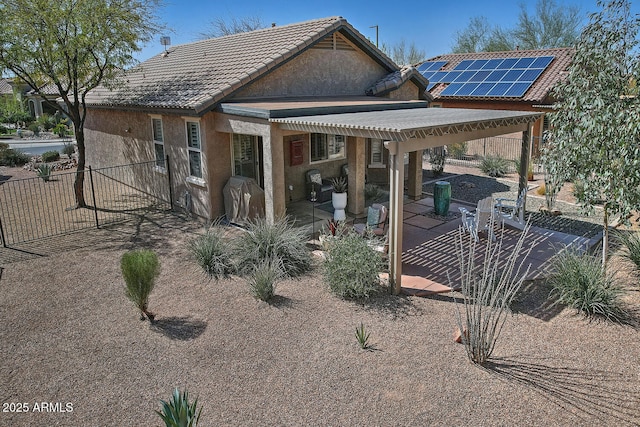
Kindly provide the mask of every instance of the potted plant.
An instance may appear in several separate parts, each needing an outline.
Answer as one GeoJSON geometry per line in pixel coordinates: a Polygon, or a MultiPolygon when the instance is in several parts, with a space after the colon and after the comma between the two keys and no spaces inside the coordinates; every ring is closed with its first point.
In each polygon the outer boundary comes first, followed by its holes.
{"type": "Polygon", "coordinates": [[[346,178],[341,176],[341,177],[332,178],[331,181],[333,188],[332,198],[332,202],[334,210],[334,219],[337,221],[344,221],[346,217],[345,209],[347,205],[347,182],[346,178]]]}

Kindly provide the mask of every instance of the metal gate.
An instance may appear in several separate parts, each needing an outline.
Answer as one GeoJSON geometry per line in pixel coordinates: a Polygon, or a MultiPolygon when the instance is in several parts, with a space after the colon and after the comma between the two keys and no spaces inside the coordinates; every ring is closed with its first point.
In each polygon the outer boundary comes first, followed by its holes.
{"type": "Polygon", "coordinates": [[[54,172],[48,181],[40,177],[9,181],[0,184],[0,237],[5,248],[11,245],[69,233],[89,228],[98,228],[104,225],[124,221],[151,211],[168,210],[172,209],[171,177],[168,156],[162,165],[154,161],[94,169],[88,167],[84,172],[84,195],[87,208],[77,208],[74,187],[77,172],[54,172]],[[159,165],[163,172],[159,172],[159,165]]]}

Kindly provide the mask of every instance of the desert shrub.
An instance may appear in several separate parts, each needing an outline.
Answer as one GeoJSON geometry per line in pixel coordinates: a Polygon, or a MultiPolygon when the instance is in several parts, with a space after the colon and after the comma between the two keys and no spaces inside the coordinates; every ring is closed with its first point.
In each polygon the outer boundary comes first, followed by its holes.
{"type": "Polygon", "coordinates": [[[57,121],[55,117],[49,114],[45,113],[44,112],[41,116],[36,119],[35,123],[37,123],[40,127],[46,131],[50,131],[56,124],[57,121]]]}
{"type": "Polygon", "coordinates": [[[431,166],[433,176],[437,177],[443,174],[446,159],[446,155],[445,151],[443,147],[437,147],[429,150],[429,159],[431,166]]]}
{"type": "Polygon", "coordinates": [[[251,294],[256,298],[266,302],[270,301],[274,296],[277,282],[282,276],[282,262],[278,259],[273,260],[264,260],[256,266],[248,281],[251,294]]]}
{"type": "Polygon", "coordinates": [[[250,275],[253,271],[262,261],[278,259],[282,261],[282,272],[285,277],[298,277],[311,269],[311,257],[306,245],[306,236],[304,228],[296,228],[288,217],[277,219],[273,224],[269,224],[265,219],[258,219],[249,223],[246,232],[241,234],[238,238],[234,240],[235,245],[234,250],[236,263],[238,271],[241,275],[250,275]]]}
{"type": "Polygon", "coordinates": [[[34,136],[39,136],[40,131],[40,127],[39,124],[34,122],[35,123],[31,123],[28,127],[29,130],[33,132],[34,136]]]}
{"type": "Polygon", "coordinates": [[[622,253],[625,258],[632,262],[635,267],[636,274],[640,274],[640,232],[630,232],[618,231],[616,234],[617,239],[624,244],[625,247],[622,253]]]}
{"type": "Polygon", "coordinates": [[[366,183],[364,189],[365,199],[370,202],[375,202],[382,197],[384,193],[383,191],[378,185],[370,183],[366,183]]]}
{"type": "Polygon", "coordinates": [[[148,306],[148,299],[160,271],[160,264],[156,253],[150,250],[135,250],[123,254],[121,260],[121,270],[126,286],[125,294],[138,308],[141,313],[141,320],[144,320],[145,315],[152,321],[155,316],[147,310],[148,306]]]}
{"type": "Polygon", "coordinates": [[[373,249],[368,240],[354,232],[349,232],[329,241],[328,248],[323,270],[324,277],[332,292],[345,299],[365,299],[375,295],[382,291],[379,273],[384,270],[385,264],[379,253],[373,249]]]}
{"type": "Polygon", "coordinates": [[[486,156],[482,161],[480,167],[481,171],[486,174],[492,177],[502,177],[508,173],[509,169],[509,162],[508,160],[498,156],[496,157],[490,156],[486,156]]]}
{"type": "Polygon", "coordinates": [[[69,157],[70,157],[74,154],[75,150],[75,145],[73,144],[65,144],[62,151],[64,152],[62,153],[66,155],[69,157]]]}
{"type": "Polygon", "coordinates": [[[219,221],[215,221],[206,231],[205,234],[199,236],[193,239],[189,242],[189,250],[194,257],[197,263],[203,270],[205,275],[210,279],[228,278],[235,270],[233,262],[233,249],[225,229],[219,221]]]}
{"type": "Polygon", "coordinates": [[[45,164],[40,164],[37,169],[37,176],[43,179],[43,181],[47,182],[51,179],[52,169],[51,165],[45,164]]]}
{"type": "Polygon", "coordinates": [[[584,184],[580,181],[574,181],[573,186],[572,193],[576,199],[576,200],[581,201],[585,199],[585,191],[584,184]]]}
{"type": "Polygon", "coordinates": [[[529,268],[522,272],[523,263],[530,252],[531,248],[523,255],[521,253],[529,227],[527,223],[515,246],[503,249],[504,232],[495,244],[491,239],[485,249],[482,265],[477,264],[476,248],[478,244],[470,235],[470,244],[465,242],[463,231],[459,229],[456,248],[461,276],[461,292],[463,296],[463,311],[456,303],[456,315],[462,341],[470,361],[477,364],[484,364],[491,356],[508,313],[511,302],[521,287],[529,268]],[[505,258],[505,264],[500,265],[505,258]]]}
{"type": "Polygon", "coordinates": [[[627,316],[622,306],[621,299],[623,291],[616,283],[612,275],[604,270],[599,259],[591,255],[578,252],[576,249],[567,248],[555,257],[552,264],[553,274],[550,280],[552,288],[551,296],[556,298],[556,303],[568,306],[587,316],[600,316],[610,320],[620,322],[627,316]]]}
{"type": "Polygon", "coordinates": [[[176,388],[170,401],[161,401],[162,407],[162,411],[154,411],[160,416],[164,422],[166,427],[197,427],[202,412],[202,408],[198,409],[198,400],[197,398],[190,404],[187,390],[182,393],[176,388]]]}
{"type": "Polygon", "coordinates": [[[69,130],[67,126],[63,123],[58,123],[52,128],[52,132],[56,134],[58,137],[62,138],[68,134],[69,130]]]}
{"type": "Polygon", "coordinates": [[[537,194],[541,196],[546,194],[546,185],[543,183],[535,190],[536,194],[537,194]]]}
{"type": "Polygon", "coordinates": [[[0,166],[6,166],[11,167],[22,166],[29,162],[29,156],[16,150],[12,149],[5,149],[0,151],[0,166]]]}
{"type": "Polygon", "coordinates": [[[468,147],[467,142],[457,142],[459,143],[450,144],[447,146],[448,154],[451,158],[458,159],[462,159],[467,153],[468,147]]]}
{"type": "Polygon", "coordinates": [[[57,151],[48,151],[43,153],[41,157],[43,162],[51,162],[56,161],[60,159],[60,153],[57,151]]]}

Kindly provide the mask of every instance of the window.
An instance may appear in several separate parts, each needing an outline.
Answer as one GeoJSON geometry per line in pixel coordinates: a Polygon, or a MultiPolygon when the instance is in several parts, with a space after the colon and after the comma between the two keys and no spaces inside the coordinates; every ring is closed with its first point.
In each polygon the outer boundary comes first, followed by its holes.
{"type": "Polygon", "coordinates": [[[380,139],[368,139],[369,143],[370,151],[370,163],[369,161],[370,166],[379,166],[383,165],[383,141],[380,139]]]}
{"type": "Polygon", "coordinates": [[[326,160],[330,160],[342,158],[345,158],[346,151],[345,143],[346,137],[342,135],[332,135],[312,133],[310,140],[310,149],[311,153],[310,158],[312,163],[326,160]]]}
{"type": "Polygon", "coordinates": [[[154,147],[156,167],[163,170],[165,169],[165,156],[163,134],[162,122],[161,118],[152,118],[152,128],[154,147]]]}
{"type": "Polygon", "coordinates": [[[201,179],[203,178],[202,169],[201,148],[200,127],[198,122],[186,122],[187,138],[187,143],[189,162],[189,170],[190,176],[201,179]]]}
{"type": "Polygon", "coordinates": [[[257,183],[261,181],[258,175],[259,166],[258,155],[259,144],[261,140],[260,137],[252,135],[234,134],[232,136],[232,144],[233,170],[233,174],[237,176],[242,176],[256,179],[257,183]]]}

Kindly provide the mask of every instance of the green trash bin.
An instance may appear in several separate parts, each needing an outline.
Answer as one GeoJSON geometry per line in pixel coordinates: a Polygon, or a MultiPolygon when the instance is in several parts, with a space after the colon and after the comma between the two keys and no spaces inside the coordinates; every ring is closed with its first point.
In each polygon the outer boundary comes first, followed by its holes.
{"type": "Polygon", "coordinates": [[[436,181],[434,188],[434,210],[436,215],[445,216],[448,214],[450,204],[451,196],[451,183],[444,181],[436,181]]]}

